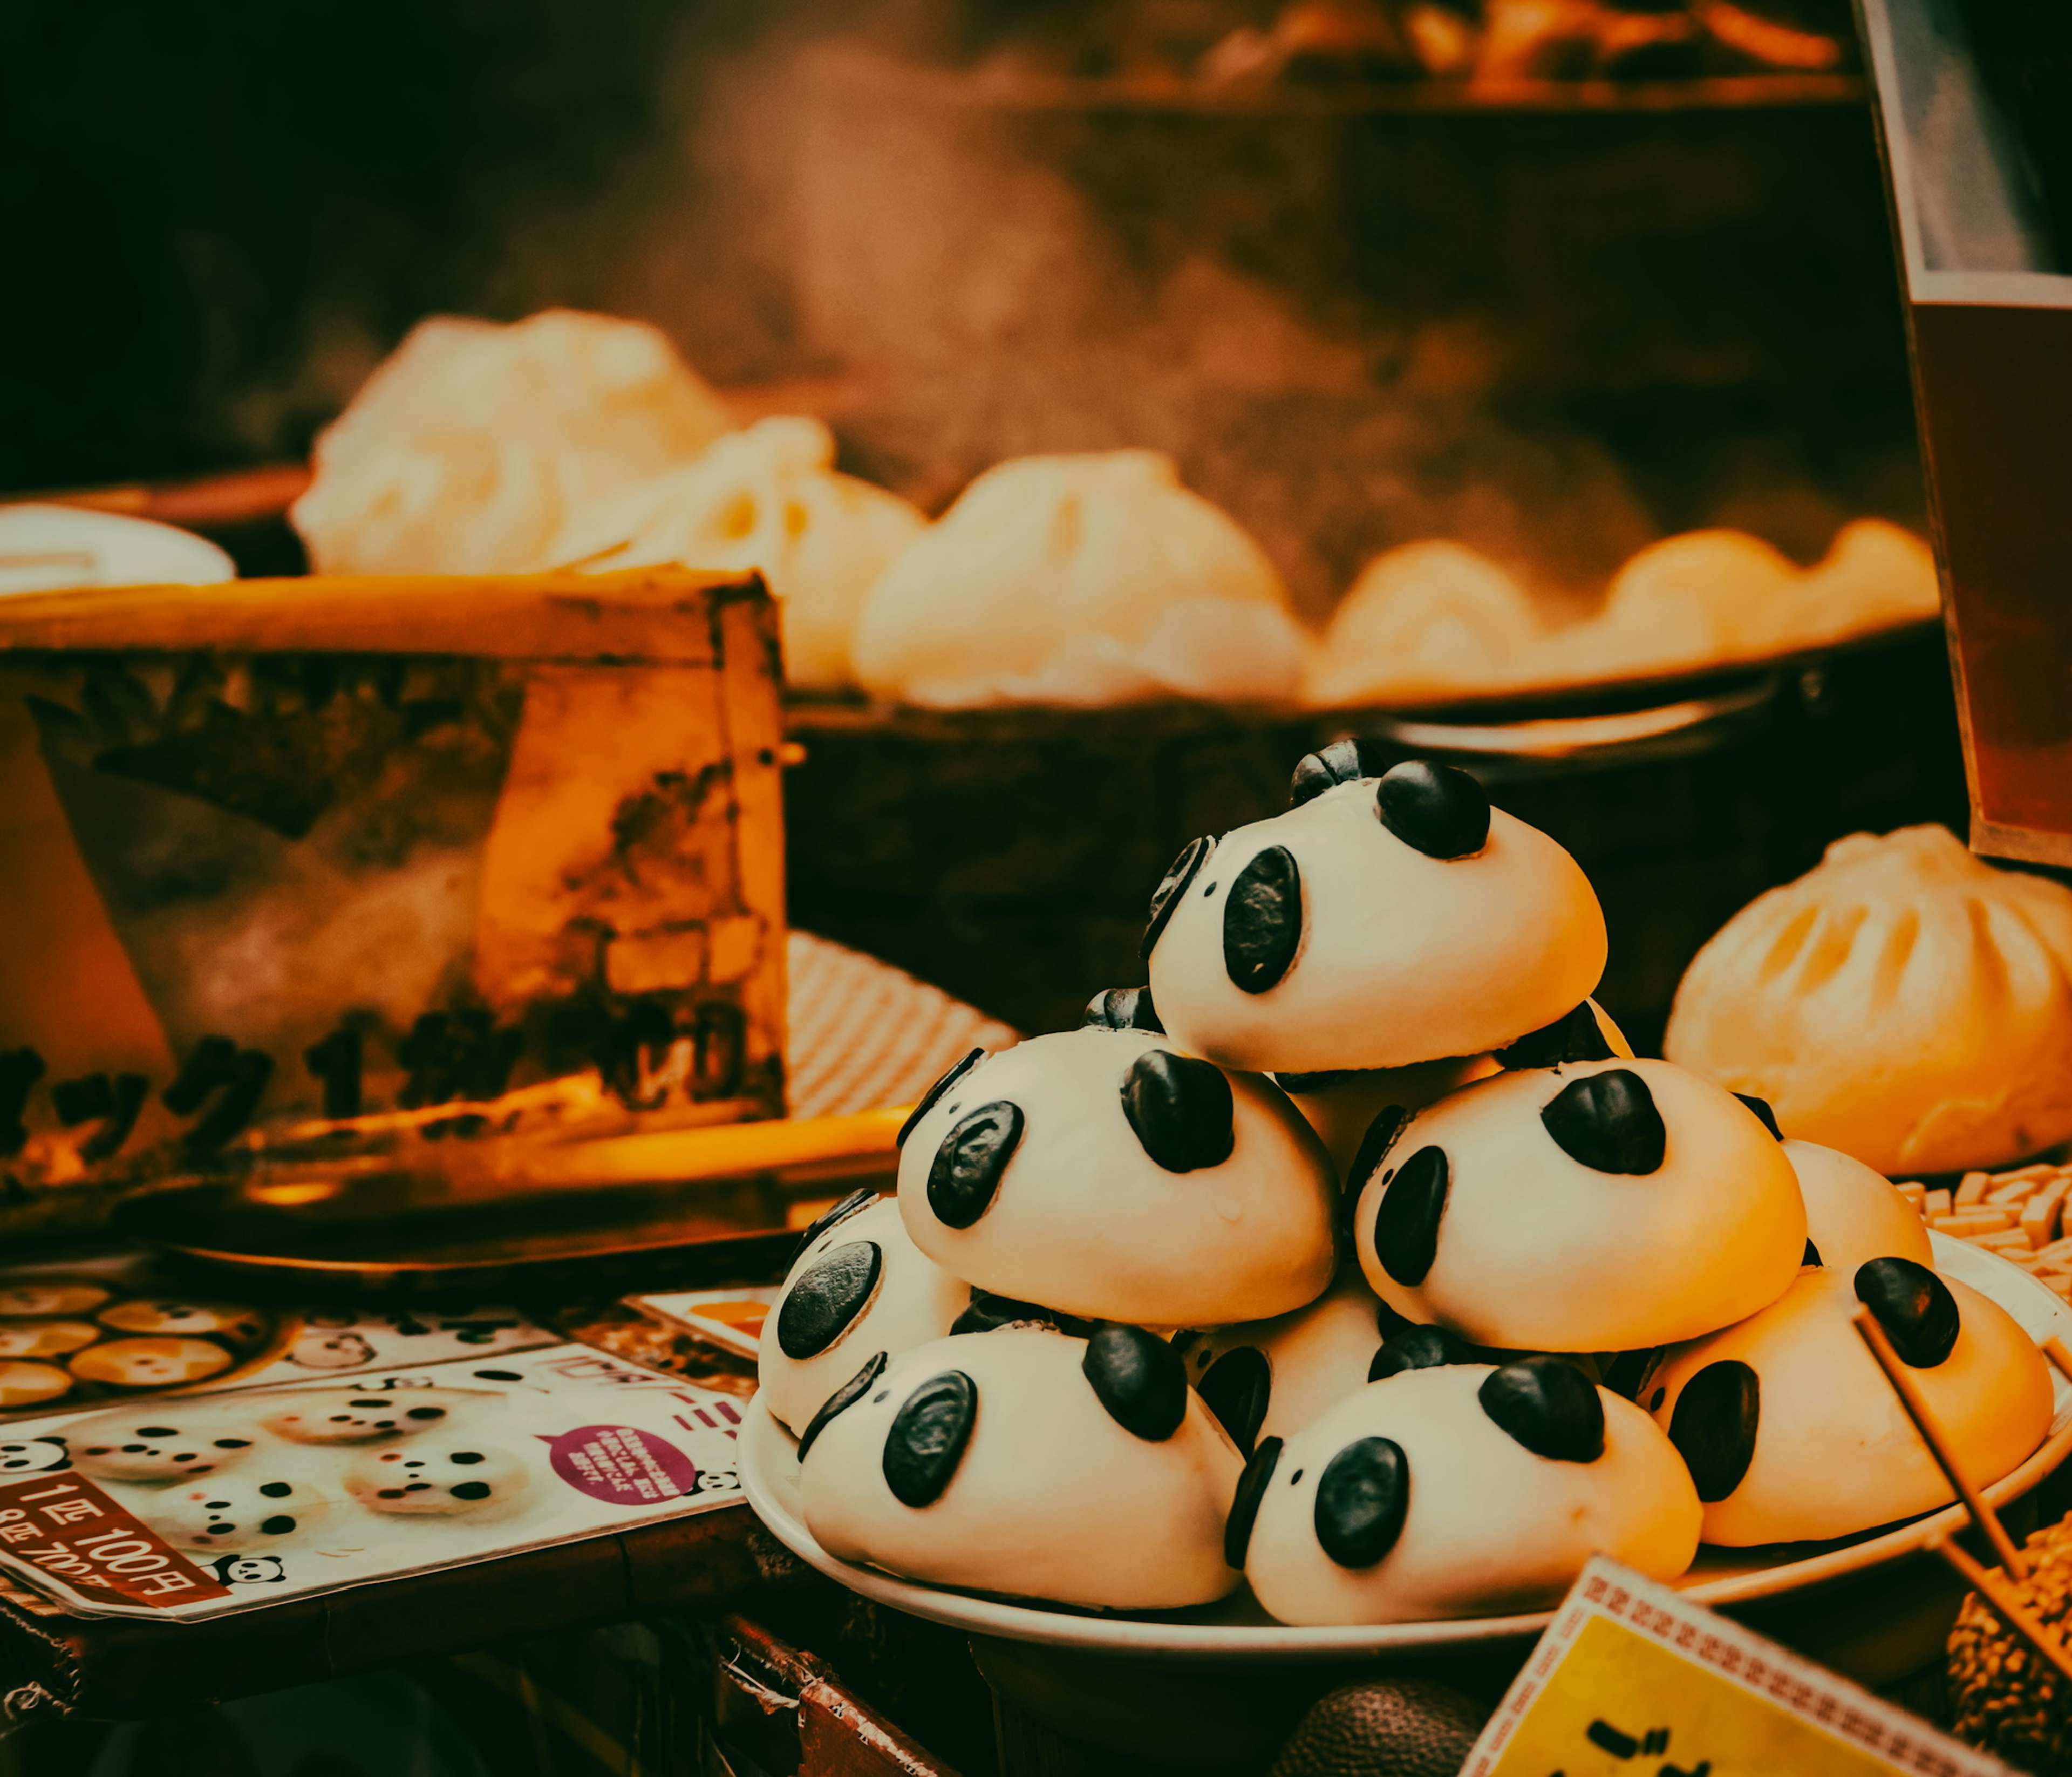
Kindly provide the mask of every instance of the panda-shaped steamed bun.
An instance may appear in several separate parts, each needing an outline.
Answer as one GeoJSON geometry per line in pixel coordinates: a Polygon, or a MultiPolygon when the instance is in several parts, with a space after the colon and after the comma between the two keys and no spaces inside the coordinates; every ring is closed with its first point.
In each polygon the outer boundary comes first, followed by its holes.
{"type": "Polygon", "coordinates": [[[844,1199],[807,1232],[774,1310],[766,1320],[758,1347],[758,1389],[772,1416],[797,1434],[825,1401],[874,1351],[894,1354],[946,1335],[970,1301],[970,1290],[918,1249],[906,1232],[898,1199],[861,1190],[844,1199]]]}
{"type": "Polygon", "coordinates": [[[1052,1331],[1014,1327],[939,1340],[888,1360],[875,1359],[831,1399],[801,1442],[801,1506],[807,1526],[830,1553],[925,1583],[1092,1607],[1154,1610],[1209,1602],[1235,1589],[1240,1577],[1223,1560],[1224,1523],[1244,1463],[1229,1440],[1186,1382],[1178,1353],[1145,1329],[1114,1324],[1085,1340],[1052,1331]]]}
{"type": "Polygon", "coordinates": [[[1371,1623],[1500,1614],[1542,1607],[1558,1598],[1593,1556],[1601,1553],[1659,1580],[1681,1574],[1697,1551],[1701,1506],[1678,1453],[1641,1409],[1596,1385],[1564,1359],[1535,1355],[1498,1367],[1467,1363],[1408,1369],[1368,1385],[1287,1441],[1263,1440],[1248,1466],[1231,1514],[1226,1557],[1240,1562],[1261,1606],[1281,1622],[1299,1625],[1371,1623]]]}
{"type": "Polygon", "coordinates": [[[1155,1030],[1095,1026],[1034,1038],[946,1077],[920,1107],[902,1144],[898,1189],[901,1209],[915,1244],[948,1272],[989,1293],[1091,1319],[1165,1327],[1200,1327],[1269,1318],[1309,1303],[1328,1286],[1334,1266],[1335,1170],[1314,1133],[1273,1082],[1186,1055],[1155,1030]]]}
{"type": "Polygon", "coordinates": [[[1412,1320],[1439,1324],[1485,1347],[1542,1351],[1622,1351],[1653,1347],[1708,1333],[1764,1308],[1790,1287],[1804,1259],[1807,1214],[1790,1163],[1758,1115],[1729,1093],[1664,1061],[1614,1057],[1509,1072],[1468,1087],[1400,1126],[1383,1122],[1350,1180],[1356,1255],[1368,1281],[1387,1303],[1412,1320]]]}
{"type": "Polygon", "coordinates": [[[1383,1321],[1396,1322],[1381,1306],[1356,1268],[1347,1265],[1326,1294],[1301,1309],[1274,1318],[1214,1329],[1181,1345],[1188,1374],[1206,1403],[1240,1449],[1249,1454],[1261,1436],[1290,1436],[1368,1383],[1383,1342],[1383,1321]]]}
{"type": "Polygon", "coordinates": [[[1398,1068],[1275,1076],[1326,1146],[1342,1178],[1350,1175],[1363,1140],[1380,1113],[1392,1108],[1412,1115],[1463,1087],[1513,1067],[1551,1066],[1564,1060],[1633,1055],[1631,1047],[1613,1020],[1593,1001],[1585,1001],[1555,1023],[1528,1035],[1498,1054],[1445,1058],[1398,1068]]]}
{"type": "Polygon", "coordinates": [[[1809,1142],[1790,1139],[1782,1145],[1799,1180],[1807,1212],[1809,1246],[1806,1260],[1851,1276],[1860,1265],[1876,1257],[1900,1257],[1932,1267],[1932,1251],[1927,1228],[1921,1217],[1884,1176],[1848,1154],[1809,1142]]]}
{"type": "Polygon", "coordinates": [[[1593,891],[1575,860],[1548,836],[1490,807],[1474,779],[1453,768],[1413,761],[1381,775],[1334,783],[1297,771],[1297,804],[1285,814],[1190,845],[1156,890],[1145,943],[1153,992],[1166,1028],[1182,1047],[1229,1067],[1285,1072],[1397,1068],[1443,1057],[1470,1057],[1498,1049],[1560,1018],[1595,989],[1607,959],[1605,923],[1593,891]]]}
{"type": "Polygon", "coordinates": [[[1951,1503],[1955,1495],[1852,1322],[1860,1302],[1875,1314],[1975,1485],[1986,1486],[2019,1466],[2047,1436],[2054,1412],[2051,1373],[2033,1342],[2008,1313],[1968,1286],[1904,1258],[1878,1257],[1851,1271],[1831,1266],[1807,1271],[1779,1302],[1740,1324],[1671,1351],[1642,1388],[1642,1399],[1684,1456],[1704,1503],[1704,1540],[1736,1547],[1847,1536],[1951,1503]]]}

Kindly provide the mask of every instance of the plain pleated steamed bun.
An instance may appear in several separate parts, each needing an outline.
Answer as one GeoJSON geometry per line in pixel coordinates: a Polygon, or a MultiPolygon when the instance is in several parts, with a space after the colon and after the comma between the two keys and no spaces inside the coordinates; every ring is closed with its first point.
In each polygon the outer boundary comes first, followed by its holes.
{"type": "Polygon", "coordinates": [[[1997,1166],[2072,1137],[2072,891],[2045,879],[1986,866],[1942,827],[1918,825],[1882,837],[1860,833],[1835,841],[1815,870],[1745,907],[1696,956],[1679,986],[1664,1041],[1669,1058],[1732,1089],[1766,1099],[1786,1135],[1840,1150],[1887,1175],[1997,1166]]]}
{"type": "Polygon", "coordinates": [[[834,471],[835,440],[818,419],[794,416],[769,418],[718,440],[697,458],[629,487],[610,490],[578,508],[552,552],[555,561],[599,572],[668,563],[722,570],[758,570],[779,603],[787,683],[811,689],[841,689],[852,682],[851,644],[858,612],[877,578],[926,527],[919,510],[893,493],[834,471]]]}
{"type": "Polygon", "coordinates": [[[1464,544],[1429,539],[1392,549],[1371,561],[1336,608],[1309,677],[1307,700],[1321,707],[1455,694],[1511,684],[1540,637],[1540,623],[1531,599],[1503,568],[1464,544]]]}
{"type": "Polygon", "coordinates": [[[984,473],[880,580],[865,605],[854,642],[857,677],[868,691],[902,701],[947,708],[1025,702],[1096,705],[1179,694],[1230,701],[1291,699],[1298,687],[1308,638],[1290,615],[1280,577],[1258,545],[1223,511],[1182,486],[1174,462],[1156,451],[1124,451],[1015,459],[984,473]]]}
{"type": "Polygon", "coordinates": [[[290,512],[316,572],[343,574],[524,573],[551,566],[553,544],[571,512],[598,493],[639,481],[697,455],[732,426],[726,409],[653,327],[606,317],[552,309],[510,326],[445,315],[419,323],[316,442],[314,482],[290,512]]]}

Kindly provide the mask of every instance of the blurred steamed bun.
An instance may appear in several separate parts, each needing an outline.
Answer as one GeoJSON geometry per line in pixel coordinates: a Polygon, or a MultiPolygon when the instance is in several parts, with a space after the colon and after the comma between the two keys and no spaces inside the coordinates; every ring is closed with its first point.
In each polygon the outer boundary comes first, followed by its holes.
{"type": "Polygon", "coordinates": [[[1457,542],[1433,539],[1391,549],[1370,562],[1335,611],[1309,679],[1308,700],[1322,707],[1378,697],[1412,699],[1512,682],[1527,653],[1540,639],[1540,624],[1531,598],[1505,570],[1478,553],[1457,542]]]}
{"type": "Polygon", "coordinates": [[[927,528],[919,510],[892,493],[833,471],[836,441],[816,418],[771,418],[719,439],[701,455],[635,485],[603,493],[576,509],[553,553],[554,561],[601,571],[668,563],[717,570],[758,569],[780,602],[787,681],[794,686],[836,689],[852,682],[851,641],[858,611],[878,576],[927,528]]]}
{"type": "Polygon", "coordinates": [[[1672,536],[1646,546],[1627,561],[1611,582],[1591,650],[1596,676],[1675,668],[1762,653],[1788,643],[1792,627],[1790,611],[1801,570],[1773,545],[1747,533],[1731,529],[1708,529],[1672,536]]]}
{"type": "Polygon", "coordinates": [[[440,316],[421,322],[375,372],[314,447],[315,479],[290,513],[316,571],[326,573],[493,573],[535,571],[552,566],[552,548],[570,512],[599,493],[648,478],[698,453],[731,427],[726,410],[655,328],[639,323],[552,309],[510,326],[440,316]]]}
{"type": "Polygon", "coordinates": [[[1934,552],[1925,541],[1901,527],[1877,519],[1859,519],[1844,526],[1832,541],[1826,557],[1804,576],[1803,596],[1808,640],[1825,640],[1894,623],[1936,616],[1939,611],[1939,582],[1934,552]]]}
{"type": "Polygon", "coordinates": [[[1919,537],[1883,520],[1859,519],[1843,526],[1820,563],[1803,570],[1770,544],[1741,531],[1717,529],[1678,534],[1647,545],[1621,567],[1597,615],[1562,627],[1545,624],[1533,597],[1498,566],[1462,544],[1428,541],[1399,547],[1372,560],[1337,610],[1311,671],[1306,695],[1313,705],[1405,702],[1665,674],[1714,664],[1785,653],[1936,615],[1939,599],[1934,553],[1919,537]]]}
{"type": "Polygon", "coordinates": [[[1767,1099],[1786,1136],[1836,1149],[1887,1174],[1996,1167],[2072,1137],[2072,891],[2040,878],[1992,869],[1975,858],[1944,828],[1926,825],[1836,841],[1815,870],[1745,907],[1696,956],[1679,988],[1664,1041],[1668,1058],[1729,1088],[1767,1099]]]}
{"type": "Polygon", "coordinates": [[[1295,695],[1308,638],[1290,615],[1278,574],[1253,540],[1222,510],[1182,487],[1172,460],[1151,450],[1014,459],[982,474],[881,578],[865,605],[854,642],[857,676],[867,690],[890,698],[944,708],[1008,703],[1108,704],[1174,694],[1235,701],[1279,701],[1295,695]]]}

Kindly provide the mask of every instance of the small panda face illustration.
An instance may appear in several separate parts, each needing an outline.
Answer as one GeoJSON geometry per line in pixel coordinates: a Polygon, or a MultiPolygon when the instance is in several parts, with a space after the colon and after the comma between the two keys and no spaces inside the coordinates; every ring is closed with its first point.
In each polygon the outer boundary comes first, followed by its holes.
{"type": "Polygon", "coordinates": [[[1540,1607],[1558,1596],[1600,1551],[1655,1577],[1671,1578],[1687,1568],[1697,1548],[1700,1508],[1678,1454],[1640,1409],[1598,1388],[1564,1359],[1537,1355],[1504,1364],[1451,1364],[1407,1369],[1362,1388],[1290,1438],[1261,1440],[1237,1490],[1227,1528],[1227,1558],[1242,1564],[1260,1602],[1280,1621],[1304,1624],[1377,1623],[1490,1614],[1540,1607]]]}
{"type": "Polygon", "coordinates": [[[23,1282],[0,1288],[0,1317],[9,1319],[82,1317],[92,1314],[112,1298],[116,1292],[106,1286],[92,1282],[52,1280],[44,1281],[23,1282]]]}
{"type": "Polygon", "coordinates": [[[899,1206],[914,1243],[944,1269],[987,1293],[1087,1318],[1198,1327],[1259,1318],[1290,1310],[1321,1294],[1330,1278],[1337,1187],[1328,1157],[1307,1125],[1273,1083],[1183,1055],[1157,1031],[1097,1025],[1032,1039],[965,1070],[911,1125],[899,1165],[899,1206]]]}
{"type": "Polygon", "coordinates": [[[0,1323],[0,1359],[63,1357],[90,1345],[101,1337],[101,1329],[92,1322],[80,1320],[56,1320],[14,1324],[0,1323]]]}
{"type": "Polygon", "coordinates": [[[478,1392],[431,1388],[402,1392],[310,1388],[276,1398],[278,1402],[259,1422],[275,1435],[300,1443],[324,1445],[355,1444],[377,1441],[440,1428],[460,1406],[483,1397],[478,1392]]]}
{"type": "Polygon", "coordinates": [[[919,1250],[908,1235],[897,1199],[861,1193],[842,1207],[845,1213],[810,1231],[772,1314],[766,1319],[758,1354],[759,1387],[770,1412],[793,1431],[801,1430],[829,1394],[854,1372],[864,1353],[878,1349],[893,1354],[945,1335],[968,1305],[968,1290],[919,1250]]]}
{"type": "Polygon", "coordinates": [[[84,1350],[70,1361],[72,1372],[83,1380],[130,1388],[166,1388],[204,1380],[229,1369],[235,1360],[228,1349],[208,1339],[155,1335],[117,1338],[84,1350]]]}
{"type": "Polygon", "coordinates": [[[1024,1327],[942,1339],[889,1360],[876,1354],[827,1402],[801,1441],[801,1503],[808,1527],[836,1555],[928,1582],[1092,1606],[1153,1609],[1207,1602],[1233,1590],[1238,1577],[1221,1557],[1222,1515],[1242,1465],[1235,1449],[1188,1385],[1178,1355],[1165,1341],[1137,1327],[1104,1326],[1090,1340],[1024,1327]],[[1091,1491],[1101,1500],[1098,1513],[1083,1510],[1091,1491]]]}
{"type": "Polygon", "coordinates": [[[236,1552],[265,1549],[314,1530],[331,1516],[335,1502],[312,1483],[269,1475],[258,1465],[249,1464],[240,1471],[210,1477],[199,1483],[181,1483],[151,1497],[138,1514],[174,1546],[185,1549],[236,1552]]]}
{"type": "Polygon", "coordinates": [[[283,1583],[287,1577],[284,1564],[278,1557],[272,1556],[224,1556],[208,1565],[220,1582],[228,1586],[283,1583]]]}
{"type": "Polygon", "coordinates": [[[55,1401],[72,1391],[76,1380],[72,1374],[53,1363],[39,1360],[0,1359],[0,1409],[14,1409],[55,1401]]]}
{"type": "Polygon", "coordinates": [[[1495,1050],[1558,1018],[1593,989],[1606,961],[1606,930],[1595,895],[1575,861],[1547,835],[1491,808],[1472,777],[1449,767],[1412,761],[1379,775],[1334,781],[1336,767],[1297,775],[1297,804],[1285,813],[1190,845],[1158,886],[1146,940],[1151,988],[1162,1022],[1182,1048],[1228,1067],[1280,1072],[1389,1068],[1495,1050]]]}
{"type": "Polygon", "coordinates": [[[140,1299],[113,1305],[101,1310],[97,1318],[104,1326],[129,1333],[183,1337],[221,1336],[248,1343],[262,1336],[265,1318],[255,1310],[241,1306],[187,1303],[175,1301],[140,1299]]]}
{"type": "Polygon", "coordinates": [[[374,1348],[361,1333],[349,1331],[305,1331],[295,1341],[288,1355],[288,1361],[299,1367],[315,1370],[332,1370],[364,1368],[375,1362],[374,1348]]]}
{"type": "Polygon", "coordinates": [[[345,1472],[346,1489],[360,1504],[373,1511],[391,1515],[453,1516],[511,1503],[530,1487],[530,1474],[522,1460],[508,1450],[483,1443],[427,1437],[382,1450],[360,1452],[345,1472]]]}
{"type": "Polygon", "coordinates": [[[58,1438],[38,1438],[0,1442],[0,1475],[54,1471],[69,1467],[72,1460],[64,1440],[58,1438]]]}
{"type": "Polygon", "coordinates": [[[176,1410],[149,1409],[97,1416],[76,1425],[70,1434],[78,1467],[97,1479],[147,1483],[197,1479],[242,1462],[256,1446],[253,1434],[228,1421],[213,1417],[196,1421],[176,1410]]]}
{"type": "Polygon", "coordinates": [[[1789,1162],[1762,1122],[1731,1094],[1665,1062],[1615,1057],[1506,1072],[1465,1088],[1410,1120],[1377,1125],[1347,1181],[1355,1252],[1368,1282],[1388,1306],[1412,1321],[1442,1325],[1481,1347],[1527,1351],[1633,1351],[1677,1342],[1737,1321],[1777,1298],[1799,1270],[1806,1241],[1805,1207],[1789,1162]]]}

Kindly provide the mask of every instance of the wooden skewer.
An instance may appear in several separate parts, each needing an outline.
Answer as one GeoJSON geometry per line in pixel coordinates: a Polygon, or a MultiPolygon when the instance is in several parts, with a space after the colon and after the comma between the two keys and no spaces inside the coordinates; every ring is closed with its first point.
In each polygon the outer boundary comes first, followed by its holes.
{"type": "Polygon", "coordinates": [[[2045,1355],[2069,1381],[2072,1381],[2072,1351],[2069,1351],[2061,1339],[2054,1336],[2045,1342],[2041,1347],[2045,1355]]]}
{"type": "Polygon", "coordinates": [[[1962,1576],[1990,1609],[2066,1678],[2072,1681],[2072,1657],[2057,1635],[2013,1594],[2013,1590],[2000,1573],[1985,1569],[1955,1541],[1938,1535],[1928,1545],[1962,1576]]]}
{"type": "Polygon", "coordinates": [[[1996,1513],[1987,1507],[1963,1471],[1941,1428],[1914,1378],[1868,1308],[1858,1310],[1853,1324],[1899,1397],[1906,1413],[1973,1520],[1990,1541],[2007,1573],[2017,1580],[2028,1577],[2028,1565],[1996,1513]]]}

